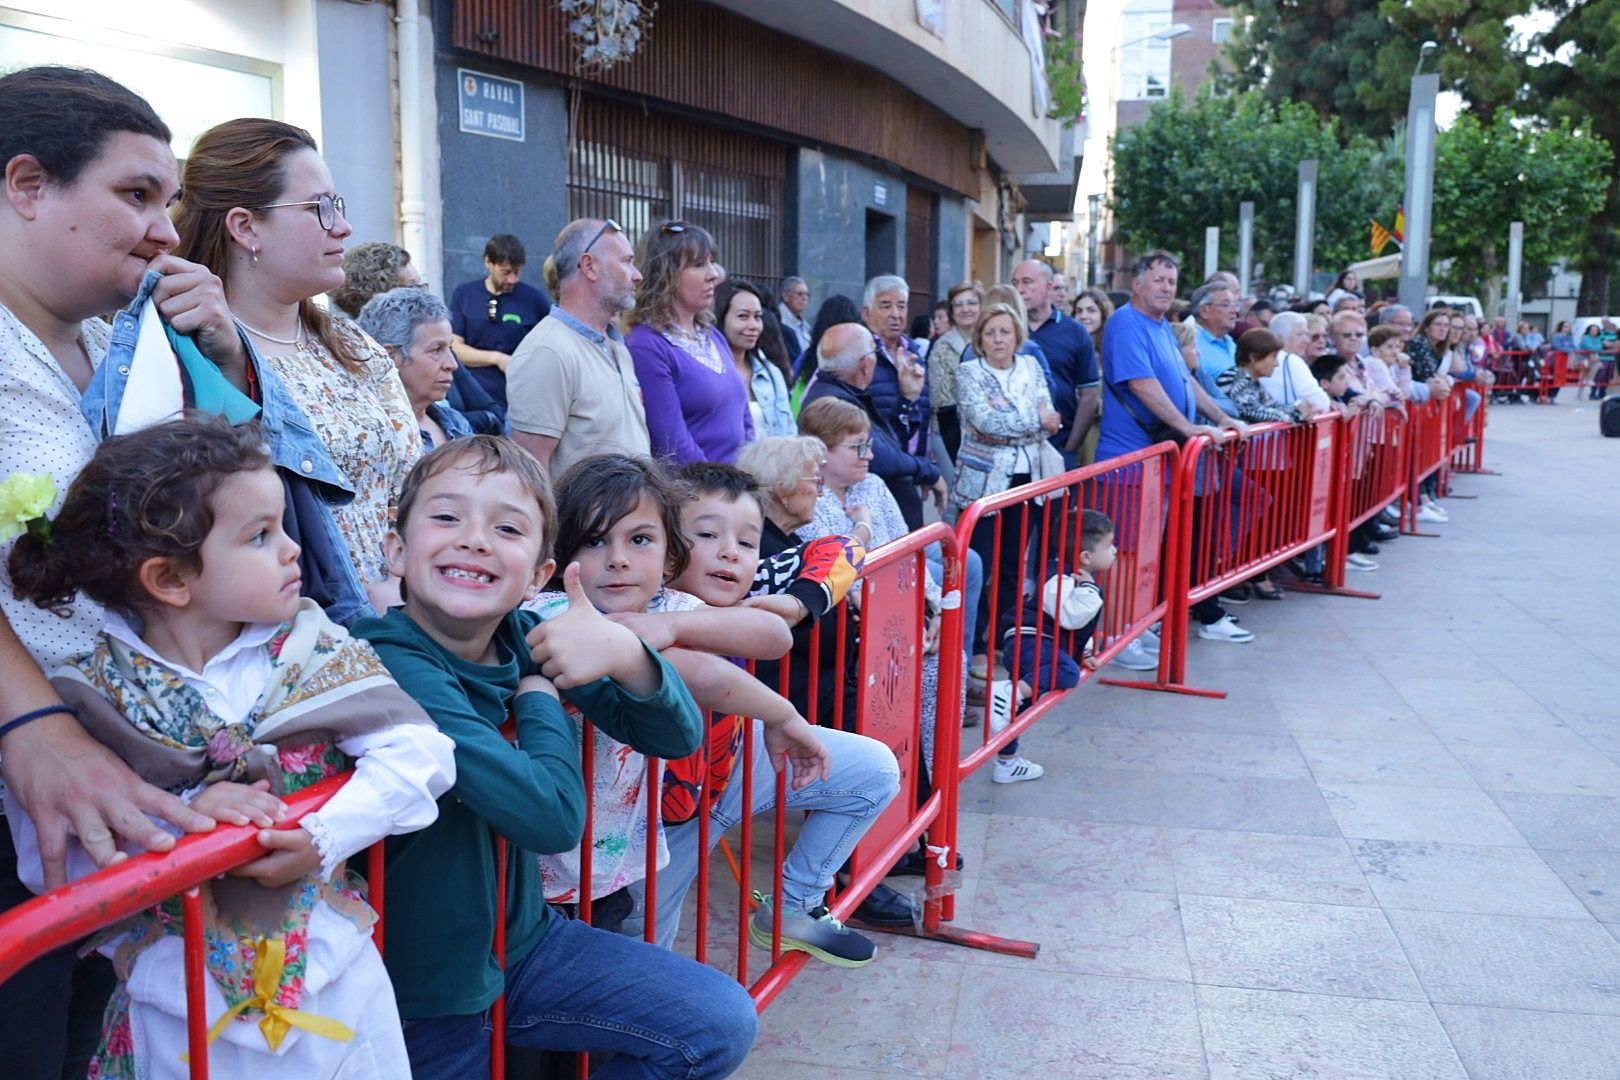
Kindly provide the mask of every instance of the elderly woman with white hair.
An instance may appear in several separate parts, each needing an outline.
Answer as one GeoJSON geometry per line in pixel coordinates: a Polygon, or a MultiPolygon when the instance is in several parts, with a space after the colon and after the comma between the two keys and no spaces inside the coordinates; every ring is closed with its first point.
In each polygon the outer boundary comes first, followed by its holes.
{"type": "Polygon", "coordinates": [[[361,310],[357,320],[359,327],[384,347],[396,366],[420,431],[424,451],[474,432],[469,421],[444,401],[453,382],[458,360],[451,348],[452,336],[450,311],[442,301],[419,287],[400,287],[373,296],[361,310]]]}
{"type": "MultiPolygon", "coordinates": [[[[1287,408],[1300,401],[1308,401],[1317,413],[1333,409],[1331,400],[1312,375],[1307,356],[1313,349],[1309,321],[1304,314],[1289,311],[1277,314],[1267,328],[1282,340],[1284,350],[1273,372],[1260,380],[1261,385],[1278,406],[1287,408]]],[[[1315,351],[1319,355],[1322,349],[1318,346],[1315,351]]],[[[1325,328],[1322,335],[1325,343],[1325,328]]]]}

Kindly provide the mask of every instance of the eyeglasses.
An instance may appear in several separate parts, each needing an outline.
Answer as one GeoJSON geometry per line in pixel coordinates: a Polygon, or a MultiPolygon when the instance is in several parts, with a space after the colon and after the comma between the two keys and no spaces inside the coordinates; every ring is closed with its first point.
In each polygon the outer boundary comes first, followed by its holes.
{"type": "Polygon", "coordinates": [[[340,196],[322,193],[316,200],[270,204],[257,208],[261,210],[288,207],[315,207],[317,219],[323,230],[330,231],[335,227],[337,217],[346,214],[345,200],[340,196]]]}
{"type": "Polygon", "coordinates": [[[581,252],[581,257],[590,252],[594,245],[609,231],[619,232],[623,231],[620,225],[612,219],[604,219],[604,224],[594,235],[581,252]]]}
{"type": "Polygon", "coordinates": [[[859,458],[868,458],[873,456],[873,441],[869,438],[858,443],[852,444],[842,444],[842,448],[846,449],[853,450],[859,458]]]}
{"type": "Polygon", "coordinates": [[[825,480],[820,474],[812,476],[806,476],[801,478],[802,481],[809,482],[814,484],[818,495],[824,493],[826,489],[826,484],[825,480]]]}
{"type": "Polygon", "coordinates": [[[954,309],[961,308],[980,307],[980,301],[976,298],[960,298],[951,302],[950,306],[954,309]]]}
{"type": "Polygon", "coordinates": [[[1309,340],[1314,341],[1326,341],[1328,336],[1324,333],[1313,333],[1309,335],[1309,340]]]}

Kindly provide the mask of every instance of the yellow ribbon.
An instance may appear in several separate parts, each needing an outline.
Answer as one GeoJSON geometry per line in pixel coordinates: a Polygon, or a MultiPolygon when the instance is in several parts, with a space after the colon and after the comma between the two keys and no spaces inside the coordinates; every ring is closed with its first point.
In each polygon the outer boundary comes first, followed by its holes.
{"type": "Polygon", "coordinates": [[[279,938],[270,940],[260,937],[257,941],[253,973],[254,996],[240,1002],[225,1012],[209,1029],[207,1042],[211,1046],[223,1032],[230,1022],[248,1008],[258,1008],[266,1014],[258,1024],[271,1052],[276,1052],[291,1027],[297,1027],[319,1036],[342,1042],[351,1041],[355,1034],[353,1030],[338,1021],[296,1009],[279,1006],[274,999],[279,989],[285,961],[285,939],[279,938]]]}

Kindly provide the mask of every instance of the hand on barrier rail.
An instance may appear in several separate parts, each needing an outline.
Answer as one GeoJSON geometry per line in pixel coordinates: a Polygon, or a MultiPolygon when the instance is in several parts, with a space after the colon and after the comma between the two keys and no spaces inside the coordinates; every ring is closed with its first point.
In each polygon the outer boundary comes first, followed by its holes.
{"type": "Polygon", "coordinates": [[[646,655],[641,641],[633,632],[609,620],[594,607],[580,582],[580,566],[576,561],[565,569],[563,579],[569,605],[565,613],[533,627],[526,636],[533,660],[559,690],[586,685],[604,677],[612,677],[632,693],[641,697],[655,692],[658,669],[646,655]]]}
{"type": "Polygon", "coordinates": [[[764,745],[774,770],[781,774],[786,763],[792,765],[791,788],[797,792],[830,774],[831,758],[816,731],[803,717],[796,714],[784,723],[764,725],[764,745]]]}
{"type": "Polygon", "coordinates": [[[1220,429],[1233,432],[1240,442],[1250,437],[1250,426],[1240,419],[1224,414],[1217,423],[1220,429]]]}
{"type": "Polygon", "coordinates": [[[801,600],[789,594],[779,593],[744,598],[735,606],[739,608],[751,608],[767,611],[781,619],[790,627],[795,626],[808,617],[809,611],[801,600]]]}
{"type": "Polygon", "coordinates": [[[257,840],[269,853],[231,872],[233,876],[250,878],[267,888],[277,888],[318,872],[321,866],[321,855],[310,833],[297,824],[284,829],[260,829],[257,840]]]}
{"type": "Polygon", "coordinates": [[[173,849],[175,838],[148,819],[149,813],[188,833],[205,833],[216,827],[213,819],[190,808],[178,797],[142,781],[115,753],[90,737],[72,716],[53,714],[7,735],[6,752],[0,770],[11,794],[29,814],[36,828],[47,889],[67,883],[66,862],[69,838],[74,836],[98,867],[105,868],[123,862],[128,857],[119,847],[120,837],[149,851],[164,852],[173,849]]]}
{"type": "Polygon", "coordinates": [[[193,798],[191,804],[194,810],[206,814],[221,824],[243,826],[251,824],[268,829],[285,818],[287,807],[280,799],[269,793],[269,780],[258,780],[249,785],[223,781],[211,784],[193,798]]]}

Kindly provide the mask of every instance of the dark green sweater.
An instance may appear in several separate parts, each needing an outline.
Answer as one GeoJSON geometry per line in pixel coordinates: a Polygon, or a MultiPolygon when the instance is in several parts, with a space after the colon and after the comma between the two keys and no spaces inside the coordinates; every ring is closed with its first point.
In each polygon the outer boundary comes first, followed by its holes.
{"type": "MultiPolygon", "coordinates": [[[[507,838],[507,962],[510,967],[528,955],[545,933],[548,919],[535,854],[569,851],[581,843],[586,799],[574,726],[551,696],[532,692],[514,700],[521,676],[538,674],[523,637],[539,620],[531,612],[515,611],[499,626],[495,639],[498,663],[484,666],[459,659],[436,643],[401,609],[357,622],[352,632],[371,643],[397,682],[455,742],[456,783],[439,801],[439,819],[425,830],[386,841],[385,958],[403,1019],[481,1013],[503,992],[503,974],[492,948],[496,909],[495,835],[507,838]],[[514,747],[498,731],[510,714],[515,720],[519,742],[514,747]]],[[[658,691],[639,699],[608,678],[561,694],[600,730],[650,756],[683,757],[697,749],[701,740],[700,712],[675,670],[649,649],[663,676],[658,691]]]]}

